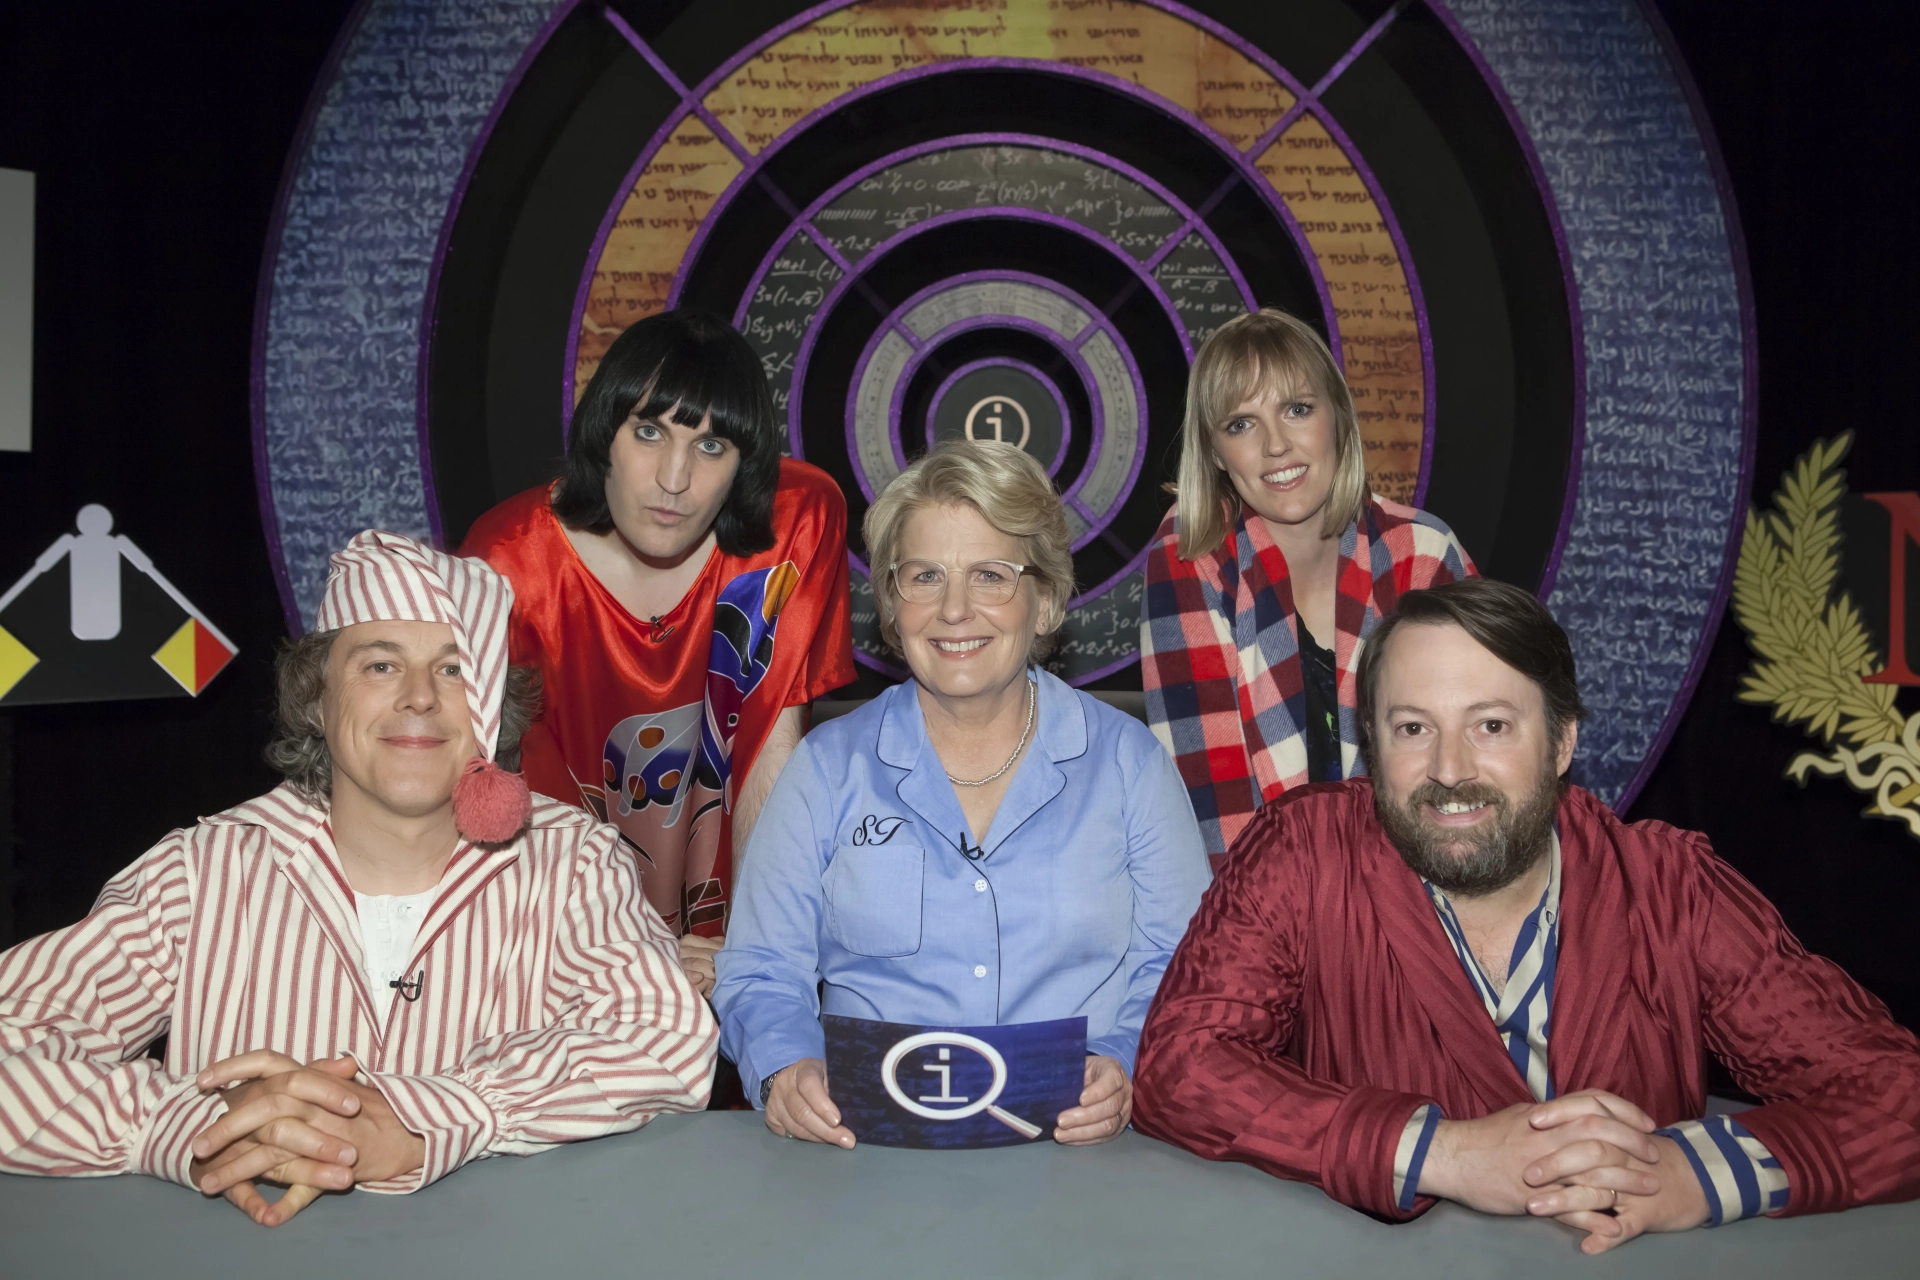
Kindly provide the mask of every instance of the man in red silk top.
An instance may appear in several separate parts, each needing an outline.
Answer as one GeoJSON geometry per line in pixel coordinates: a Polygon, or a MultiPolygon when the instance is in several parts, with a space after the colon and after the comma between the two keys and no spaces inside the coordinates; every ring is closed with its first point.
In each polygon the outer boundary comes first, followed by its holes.
{"type": "Polygon", "coordinates": [[[1769,904],[1698,836],[1651,821],[1629,825],[1565,778],[1582,716],[1570,645],[1543,606],[1518,588],[1473,578],[1403,596],[1364,652],[1357,684],[1372,777],[1295,789],[1264,808],[1238,840],[1169,967],[1139,1046],[1134,1125],[1209,1158],[1241,1160],[1387,1220],[1411,1219],[1442,1197],[1491,1213],[1545,1215],[1586,1233],[1581,1248],[1595,1254],[1647,1231],[1682,1230],[1763,1213],[1810,1213],[1920,1196],[1920,1044],[1834,963],[1806,954],[1769,904]],[[1705,1116],[1707,1054],[1715,1054],[1763,1105],[1734,1116],[1705,1116]]]}
{"type": "Polygon", "coordinates": [[[734,861],[775,778],[802,733],[810,700],[853,679],[844,497],[824,472],[782,456],[772,402],[758,359],[740,335],[717,320],[671,311],[633,324],[609,348],[575,412],[563,476],[505,501],[474,523],[461,554],[484,558],[514,586],[510,660],[542,672],[545,711],[523,740],[524,769],[532,790],[583,805],[617,828],[640,857],[647,897],[680,939],[681,961],[704,995],[713,989],[713,954],[724,940],[734,861]]]}

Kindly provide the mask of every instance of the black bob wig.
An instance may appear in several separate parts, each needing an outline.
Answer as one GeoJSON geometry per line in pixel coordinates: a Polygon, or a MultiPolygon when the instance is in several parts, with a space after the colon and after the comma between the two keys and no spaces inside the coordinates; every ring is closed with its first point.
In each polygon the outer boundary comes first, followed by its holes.
{"type": "Polygon", "coordinates": [[[754,554],[773,547],[772,511],[782,455],[773,404],[761,362],[743,337],[730,326],[702,314],[675,310],[643,319],[625,330],[608,349],[576,409],[560,481],[551,498],[551,509],[564,524],[598,534],[614,528],[606,497],[610,447],[617,432],[638,407],[640,418],[658,420],[677,406],[672,421],[694,428],[710,413],[712,434],[735,445],[740,461],[727,498],[712,525],[720,551],[737,557],[754,554]]]}

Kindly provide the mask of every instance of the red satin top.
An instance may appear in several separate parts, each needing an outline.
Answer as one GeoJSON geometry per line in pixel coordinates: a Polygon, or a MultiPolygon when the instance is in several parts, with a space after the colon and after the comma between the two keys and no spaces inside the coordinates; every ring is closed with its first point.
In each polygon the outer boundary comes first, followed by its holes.
{"type": "Polygon", "coordinates": [[[686,597],[658,620],[638,619],[616,600],[580,559],[551,510],[547,485],[527,490],[501,503],[474,523],[460,554],[482,557],[510,580],[515,594],[509,638],[510,661],[541,670],[544,713],[523,740],[523,768],[532,790],[583,806],[617,827],[641,859],[648,899],[680,932],[722,934],[732,889],[732,803],[779,714],[853,680],[845,499],[825,473],[803,462],[782,459],[774,506],[775,547],[745,558],[714,550],[686,597]]]}
{"type": "MultiPolygon", "coordinates": [[[[1429,899],[1376,820],[1370,779],[1292,789],[1262,810],[1234,846],[1167,970],[1138,1048],[1134,1126],[1209,1158],[1245,1161],[1279,1177],[1315,1183],[1336,1200],[1386,1219],[1404,1218],[1391,1192],[1394,1151],[1415,1108],[1435,1101],[1448,1119],[1468,1120],[1533,1099],[1445,936],[1429,899]]],[[[1703,1115],[1709,1052],[1764,1104],[1738,1116],[1787,1171],[1790,1215],[1920,1197],[1920,1043],[1834,963],[1803,951],[1770,903],[1712,851],[1705,837],[1655,822],[1625,823],[1583,789],[1571,788],[1558,807],[1563,892],[1548,1067],[1560,1095],[1597,1087],[1635,1102],[1662,1126],[1703,1115]]]]}

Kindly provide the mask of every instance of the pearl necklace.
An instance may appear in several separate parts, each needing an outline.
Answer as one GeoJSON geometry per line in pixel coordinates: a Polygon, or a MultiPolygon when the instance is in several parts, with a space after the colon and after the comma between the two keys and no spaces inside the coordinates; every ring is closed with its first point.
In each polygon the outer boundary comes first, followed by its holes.
{"type": "Polygon", "coordinates": [[[998,770],[986,777],[978,780],[962,780],[947,772],[947,778],[954,786],[974,787],[983,786],[996,780],[1007,772],[1019,757],[1027,744],[1035,718],[1037,682],[1029,679],[1029,701],[1026,723],[1019,741],[1013,752],[998,770]]]}

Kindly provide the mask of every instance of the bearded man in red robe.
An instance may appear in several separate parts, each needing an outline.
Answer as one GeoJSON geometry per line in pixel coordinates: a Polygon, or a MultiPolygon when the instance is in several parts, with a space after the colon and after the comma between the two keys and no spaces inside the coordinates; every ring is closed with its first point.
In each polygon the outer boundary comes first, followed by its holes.
{"type": "Polygon", "coordinates": [[[1566,778],[1583,715],[1568,638],[1537,600],[1510,585],[1471,579],[1405,595],[1371,637],[1357,676],[1371,777],[1295,789],[1265,808],[1239,838],[1169,967],[1139,1046],[1134,1125],[1208,1158],[1244,1161],[1386,1220],[1408,1220],[1445,1198],[1488,1213],[1547,1216],[1585,1233],[1581,1248],[1596,1254],[1647,1231],[1683,1230],[1756,1215],[1823,1212],[1920,1196],[1920,1043],[1834,963],[1805,953],[1768,901],[1713,853],[1705,837],[1653,822],[1628,824],[1566,778]],[[1762,1104],[1734,1115],[1707,1115],[1706,1076],[1710,1053],[1762,1104]]]}

